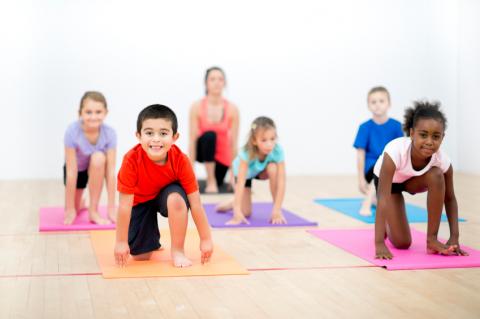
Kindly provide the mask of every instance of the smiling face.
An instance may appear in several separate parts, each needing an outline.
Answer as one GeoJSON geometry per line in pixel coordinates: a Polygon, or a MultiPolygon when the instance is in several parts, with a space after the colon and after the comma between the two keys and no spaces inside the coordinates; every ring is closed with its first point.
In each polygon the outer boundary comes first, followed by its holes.
{"type": "Polygon", "coordinates": [[[382,117],[386,115],[388,110],[390,106],[390,101],[387,92],[379,91],[371,93],[368,97],[368,107],[369,109],[375,116],[382,117]]]}
{"type": "Polygon", "coordinates": [[[276,130],[273,128],[267,128],[265,129],[260,129],[255,133],[255,137],[253,143],[258,149],[259,153],[260,156],[263,157],[267,156],[274,148],[276,144],[277,138],[276,130]]]}
{"type": "Polygon", "coordinates": [[[431,157],[434,153],[438,151],[443,140],[444,134],[444,126],[441,121],[435,119],[429,118],[419,119],[416,123],[414,128],[410,129],[410,135],[412,139],[412,157],[414,156],[419,159],[427,159],[431,157]]]}
{"type": "Polygon", "coordinates": [[[94,129],[98,129],[103,122],[107,114],[107,110],[104,103],[87,98],[83,102],[81,109],[79,113],[80,119],[81,119],[85,129],[89,130],[94,129]]]}
{"type": "Polygon", "coordinates": [[[225,86],[225,78],[223,72],[214,69],[209,72],[207,78],[205,82],[206,88],[208,94],[219,95],[221,95],[223,90],[225,86]]]}
{"type": "Polygon", "coordinates": [[[173,134],[172,125],[171,121],[163,118],[157,118],[155,119],[147,119],[143,121],[141,131],[136,133],[139,142],[149,158],[156,163],[163,164],[167,161],[167,154],[171,147],[179,137],[179,133],[173,134]]]}

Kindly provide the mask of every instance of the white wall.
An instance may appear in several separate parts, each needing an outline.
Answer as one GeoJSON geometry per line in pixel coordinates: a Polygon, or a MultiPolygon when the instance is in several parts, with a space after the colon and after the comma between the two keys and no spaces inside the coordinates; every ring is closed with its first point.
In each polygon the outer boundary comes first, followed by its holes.
{"type": "Polygon", "coordinates": [[[479,128],[480,114],[480,22],[480,2],[473,0],[461,0],[460,5],[459,52],[459,75],[458,79],[459,95],[459,113],[458,118],[460,123],[459,128],[459,154],[460,154],[458,163],[462,170],[480,174],[480,132],[479,128]]]}
{"type": "MultiPolygon", "coordinates": [[[[235,1],[168,1],[147,1],[127,2],[113,1],[53,2],[49,4],[25,1],[0,9],[1,59],[0,83],[3,94],[0,139],[3,151],[0,168],[0,179],[25,178],[60,178],[63,161],[63,136],[66,126],[76,119],[79,99],[85,90],[101,90],[109,100],[110,112],[107,122],[117,129],[119,140],[119,162],[126,151],[133,146],[136,117],[141,108],[152,103],[162,103],[173,107],[179,117],[181,137],[178,143],[186,151],[188,131],[187,123],[189,104],[203,95],[203,71],[212,64],[225,68],[228,84],[226,96],[237,104],[241,111],[240,143],[244,141],[249,123],[256,115],[269,115],[277,122],[281,142],[287,153],[288,174],[351,174],[355,172],[355,154],[352,144],[358,125],[369,117],[365,102],[368,89],[379,84],[388,86],[393,100],[392,116],[401,119],[404,107],[417,98],[437,99],[443,102],[450,124],[445,147],[458,167],[468,169],[470,164],[456,160],[462,141],[457,116],[469,117],[471,108],[463,108],[459,115],[456,108],[459,95],[472,102],[464,91],[459,94],[458,75],[458,3],[446,0],[369,1],[235,1]]],[[[464,76],[459,79],[470,84],[471,77],[464,76]]]]}

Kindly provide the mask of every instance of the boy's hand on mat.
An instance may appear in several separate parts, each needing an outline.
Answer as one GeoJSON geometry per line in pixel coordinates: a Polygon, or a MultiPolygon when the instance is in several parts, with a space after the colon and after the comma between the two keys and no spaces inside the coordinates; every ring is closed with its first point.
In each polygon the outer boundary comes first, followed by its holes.
{"type": "Polygon", "coordinates": [[[200,241],[201,261],[202,264],[208,263],[213,252],[213,243],[211,239],[207,239],[209,240],[202,240],[200,241]]]}
{"type": "Polygon", "coordinates": [[[359,180],[359,189],[361,193],[366,194],[367,194],[368,190],[368,185],[367,181],[363,178],[359,180]]]}
{"type": "Polygon", "coordinates": [[[453,251],[456,255],[463,256],[467,256],[469,255],[468,252],[465,251],[461,249],[459,244],[458,240],[456,240],[451,238],[447,241],[446,245],[449,246],[454,246],[454,250],[453,251]]]}
{"type": "Polygon", "coordinates": [[[380,243],[375,245],[376,247],[376,251],[375,258],[378,259],[384,259],[389,260],[393,258],[393,255],[386,246],[385,243],[380,243]]]}
{"type": "Polygon", "coordinates": [[[129,246],[127,242],[116,242],[114,250],[115,261],[117,266],[124,267],[127,265],[128,258],[130,253],[129,246]]]}
{"type": "Polygon", "coordinates": [[[287,222],[282,213],[274,211],[271,216],[270,221],[270,223],[275,225],[276,224],[287,224],[287,222]]]}

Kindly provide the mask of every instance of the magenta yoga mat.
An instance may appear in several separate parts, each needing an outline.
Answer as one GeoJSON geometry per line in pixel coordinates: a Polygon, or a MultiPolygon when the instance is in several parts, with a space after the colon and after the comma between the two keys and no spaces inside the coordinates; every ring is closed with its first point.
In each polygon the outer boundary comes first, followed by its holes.
{"type": "Polygon", "coordinates": [[[309,233],[334,245],[375,265],[383,267],[389,270],[435,269],[438,268],[465,268],[480,267],[480,251],[466,246],[461,246],[463,250],[468,252],[470,256],[448,256],[427,254],[426,249],[426,234],[412,229],[412,244],[410,248],[405,250],[395,249],[387,239],[386,242],[387,246],[395,257],[391,260],[385,260],[375,259],[374,236],[374,229],[368,229],[323,230],[314,229],[316,230],[308,230],[309,233]]]}
{"type": "MultiPolygon", "coordinates": [[[[85,209],[80,211],[72,225],[63,225],[64,215],[64,207],[40,207],[39,222],[39,231],[43,232],[50,231],[72,231],[95,230],[102,230],[115,229],[115,224],[100,225],[90,222],[88,216],[88,211],[85,209]]],[[[99,206],[99,214],[106,218],[107,214],[107,209],[103,206],[99,206]]]]}

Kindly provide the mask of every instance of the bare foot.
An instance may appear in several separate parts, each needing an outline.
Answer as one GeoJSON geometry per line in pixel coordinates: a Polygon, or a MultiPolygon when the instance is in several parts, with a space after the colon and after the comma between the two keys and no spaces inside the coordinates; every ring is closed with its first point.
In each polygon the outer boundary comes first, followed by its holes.
{"type": "Polygon", "coordinates": [[[363,207],[363,205],[359,212],[360,215],[363,216],[370,216],[372,215],[371,208],[369,207],[363,207]]]}
{"type": "Polygon", "coordinates": [[[205,188],[204,192],[207,193],[211,194],[218,193],[218,188],[216,184],[215,183],[213,184],[207,184],[205,188]]]}
{"type": "Polygon", "coordinates": [[[66,225],[71,225],[75,219],[77,215],[75,210],[69,210],[65,212],[64,223],[66,225]]]}
{"type": "Polygon", "coordinates": [[[192,265],[192,263],[185,255],[182,251],[176,251],[172,249],[171,254],[173,265],[176,267],[182,268],[183,267],[188,267],[192,265]]]}
{"type": "Polygon", "coordinates": [[[456,255],[455,251],[457,247],[457,245],[448,245],[442,244],[442,243],[435,239],[436,240],[431,240],[427,241],[427,253],[430,254],[452,255],[456,255]]]}
{"type": "Polygon", "coordinates": [[[116,223],[117,218],[116,209],[117,208],[111,207],[113,208],[108,208],[108,215],[107,215],[109,220],[114,223],[116,223]]]}
{"type": "Polygon", "coordinates": [[[215,210],[219,212],[225,212],[233,209],[233,201],[225,201],[227,202],[219,203],[215,208],[215,210]]]}
{"type": "Polygon", "coordinates": [[[89,212],[89,217],[90,221],[96,224],[103,225],[110,224],[110,222],[106,219],[100,216],[98,212],[89,212]]]}

